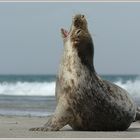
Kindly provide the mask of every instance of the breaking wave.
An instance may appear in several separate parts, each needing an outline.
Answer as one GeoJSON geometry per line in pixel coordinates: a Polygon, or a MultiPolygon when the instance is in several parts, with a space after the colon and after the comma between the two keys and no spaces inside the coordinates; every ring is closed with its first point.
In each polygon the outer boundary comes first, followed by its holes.
{"type": "MultiPolygon", "coordinates": [[[[53,82],[22,82],[18,81],[20,82],[12,83],[4,82],[0,83],[0,95],[10,95],[27,96],[54,96],[55,94],[55,81],[53,82]]],[[[135,79],[134,81],[130,80],[123,82],[120,80],[113,82],[116,84],[121,87],[125,89],[134,97],[140,97],[140,79],[135,79]]]]}
{"type": "Polygon", "coordinates": [[[55,88],[55,82],[42,82],[44,83],[40,82],[21,82],[11,83],[3,82],[5,83],[0,83],[0,94],[3,95],[11,95],[26,96],[54,96],[55,88]]]}
{"type": "Polygon", "coordinates": [[[120,81],[122,80],[115,82],[115,84],[123,88],[129,92],[130,94],[131,95],[135,98],[140,97],[140,79],[137,79],[133,81],[131,80],[129,80],[125,82],[120,81]]]}

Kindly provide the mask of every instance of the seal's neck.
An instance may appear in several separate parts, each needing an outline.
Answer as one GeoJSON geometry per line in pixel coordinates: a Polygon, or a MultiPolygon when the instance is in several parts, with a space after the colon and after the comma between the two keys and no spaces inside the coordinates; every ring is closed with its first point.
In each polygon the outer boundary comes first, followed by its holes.
{"type": "MultiPolygon", "coordinates": [[[[69,40],[68,39],[65,43],[63,58],[62,62],[66,69],[67,68],[70,72],[74,70],[77,71],[78,69],[78,71],[82,68],[80,67],[84,67],[90,71],[95,72],[93,60],[93,49],[91,50],[92,49],[88,50],[82,50],[81,51],[74,47],[73,46],[72,42],[69,40]],[[88,55],[90,56],[86,56],[86,53],[90,54],[88,55]],[[89,50],[91,52],[88,52],[89,50]],[[86,52],[84,51],[88,51],[86,52]]],[[[91,45],[90,43],[89,45],[91,45]]]]}
{"type": "Polygon", "coordinates": [[[92,41],[86,41],[88,42],[84,42],[80,43],[77,49],[78,55],[80,59],[82,64],[86,66],[87,68],[93,72],[94,70],[95,72],[94,65],[93,57],[94,53],[94,47],[92,41]]]}

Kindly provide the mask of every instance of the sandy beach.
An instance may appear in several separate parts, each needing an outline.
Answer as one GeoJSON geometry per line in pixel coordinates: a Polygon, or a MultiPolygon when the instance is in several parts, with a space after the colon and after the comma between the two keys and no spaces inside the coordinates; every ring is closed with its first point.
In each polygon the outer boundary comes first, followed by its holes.
{"type": "Polygon", "coordinates": [[[83,131],[73,131],[69,126],[65,126],[61,131],[53,132],[35,132],[29,131],[29,128],[44,125],[47,119],[47,117],[27,117],[9,116],[0,116],[0,138],[140,138],[140,122],[134,122],[127,131],[121,132],[103,132],[83,131]]]}

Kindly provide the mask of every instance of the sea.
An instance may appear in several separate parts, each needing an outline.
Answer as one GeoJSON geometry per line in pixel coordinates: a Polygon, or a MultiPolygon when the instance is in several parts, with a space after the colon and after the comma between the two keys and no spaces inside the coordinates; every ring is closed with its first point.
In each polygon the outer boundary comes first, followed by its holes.
{"type": "MultiPolygon", "coordinates": [[[[19,116],[39,116],[41,117],[50,115],[54,113],[56,105],[55,94],[55,87],[56,75],[0,75],[0,115],[19,116]]],[[[104,79],[110,81],[114,83],[127,90],[130,94],[136,103],[136,104],[140,106],[140,76],[138,75],[99,75],[104,79]]]]}

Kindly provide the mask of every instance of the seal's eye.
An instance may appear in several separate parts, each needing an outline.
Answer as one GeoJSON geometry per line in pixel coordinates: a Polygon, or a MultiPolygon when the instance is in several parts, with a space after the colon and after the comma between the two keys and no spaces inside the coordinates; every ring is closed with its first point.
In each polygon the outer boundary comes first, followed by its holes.
{"type": "Polygon", "coordinates": [[[79,35],[81,33],[81,29],[79,29],[76,31],[76,35],[79,35]]]}

